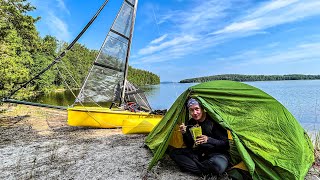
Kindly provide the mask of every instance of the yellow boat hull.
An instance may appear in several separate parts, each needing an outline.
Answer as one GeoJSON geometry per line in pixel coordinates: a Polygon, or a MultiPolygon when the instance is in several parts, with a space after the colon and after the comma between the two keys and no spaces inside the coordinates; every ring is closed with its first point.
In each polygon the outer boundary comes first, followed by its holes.
{"type": "Polygon", "coordinates": [[[131,119],[133,118],[126,119],[123,121],[122,132],[124,134],[142,134],[151,132],[154,127],[160,122],[162,118],[160,117],[156,118],[158,117],[151,118],[145,117],[147,118],[131,119]]]}
{"type": "Polygon", "coordinates": [[[160,115],[153,115],[146,112],[132,112],[124,110],[114,109],[95,107],[73,107],[67,109],[68,111],[68,125],[73,126],[95,127],[100,128],[113,128],[122,127],[123,125],[123,120],[128,119],[142,119],[140,118],[157,119],[159,120],[163,117],[160,115]]]}

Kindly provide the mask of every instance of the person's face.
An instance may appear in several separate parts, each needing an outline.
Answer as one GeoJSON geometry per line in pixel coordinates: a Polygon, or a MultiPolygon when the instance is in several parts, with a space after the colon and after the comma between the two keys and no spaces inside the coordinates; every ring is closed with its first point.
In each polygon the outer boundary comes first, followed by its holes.
{"type": "Polygon", "coordinates": [[[200,120],[201,120],[202,116],[203,116],[203,112],[202,108],[198,105],[193,105],[189,107],[189,113],[192,117],[193,119],[197,121],[200,120]]]}

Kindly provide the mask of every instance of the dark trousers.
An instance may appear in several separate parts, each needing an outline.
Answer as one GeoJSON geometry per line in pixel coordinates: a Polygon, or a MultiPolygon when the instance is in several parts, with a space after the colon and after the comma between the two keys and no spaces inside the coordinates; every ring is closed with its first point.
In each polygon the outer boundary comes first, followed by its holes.
{"type": "Polygon", "coordinates": [[[228,165],[228,159],[226,155],[218,153],[214,153],[204,157],[200,156],[196,152],[191,149],[183,148],[176,148],[178,149],[173,149],[170,154],[171,159],[173,159],[178,165],[181,169],[190,172],[201,175],[202,174],[222,174],[226,169],[228,165]]]}

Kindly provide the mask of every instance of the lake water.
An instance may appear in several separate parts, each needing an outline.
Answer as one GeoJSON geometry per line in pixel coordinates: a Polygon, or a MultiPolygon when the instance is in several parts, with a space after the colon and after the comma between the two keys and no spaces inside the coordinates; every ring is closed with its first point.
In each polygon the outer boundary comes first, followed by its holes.
{"type": "MultiPolygon", "coordinates": [[[[275,98],[280,102],[293,114],[306,130],[311,131],[320,130],[320,80],[299,80],[295,81],[270,81],[248,82],[244,82],[261,89],[275,98]]],[[[153,109],[169,109],[178,96],[189,87],[196,84],[194,83],[189,83],[185,84],[177,83],[160,83],[162,84],[143,87],[150,104],[153,109]]],[[[67,106],[72,104],[75,98],[70,92],[61,92],[59,93],[53,93],[39,98],[37,102],[62,106],[67,106]]]]}

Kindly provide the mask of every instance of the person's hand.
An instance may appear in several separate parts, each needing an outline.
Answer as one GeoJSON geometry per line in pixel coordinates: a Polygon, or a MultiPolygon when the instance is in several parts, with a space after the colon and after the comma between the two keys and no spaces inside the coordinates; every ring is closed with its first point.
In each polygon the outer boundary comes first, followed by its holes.
{"type": "Polygon", "coordinates": [[[202,136],[198,136],[196,139],[196,142],[195,142],[198,146],[198,144],[202,144],[207,143],[208,139],[208,136],[204,135],[200,135],[202,136]]]}
{"type": "Polygon", "coordinates": [[[186,133],[186,131],[187,125],[186,127],[184,123],[182,123],[179,127],[179,129],[182,134],[186,133]]]}

